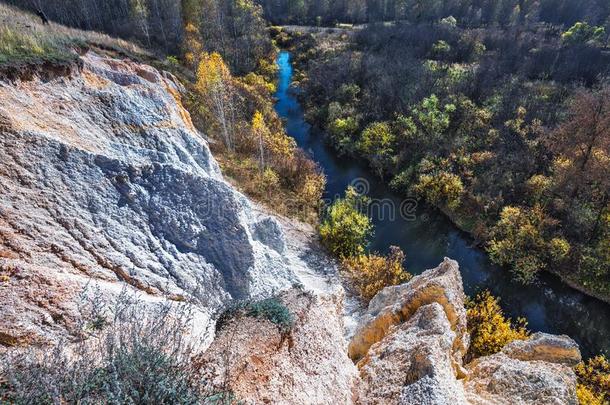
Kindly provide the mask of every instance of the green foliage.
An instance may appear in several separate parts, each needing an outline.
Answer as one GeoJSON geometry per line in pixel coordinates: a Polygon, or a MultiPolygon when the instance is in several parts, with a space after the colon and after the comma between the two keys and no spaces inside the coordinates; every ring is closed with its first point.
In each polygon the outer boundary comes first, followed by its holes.
{"type": "Polygon", "coordinates": [[[216,331],[218,332],[230,322],[244,316],[265,319],[277,326],[281,333],[288,333],[292,328],[294,324],[294,317],[286,306],[276,297],[272,297],[264,300],[256,301],[237,302],[228,307],[219,317],[216,323],[216,331]]]}
{"type": "Polygon", "coordinates": [[[328,124],[328,132],[340,153],[347,153],[353,149],[353,139],[359,127],[359,124],[357,119],[353,117],[349,117],[345,118],[337,118],[328,124]]]}
{"type": "Polygon", "coordinates": [[[451,51],[451,47],[446,41],[442,40],[438,40],[432,47],[432,53],[437,56],[442,56],[447,54],[451,51]]]}
{"type": "Polygon", "coordinates": [[[396,139],[389,124],[384,122],[377,122],[369,125],[363,132],[357,144],[358,149],[369,161],[376,172],[380,175],[383,173],[385,167],[389,166],[392,160],[394,153],[394,148],[396,139]]]}
{"type": "Polygon", "coordinates": [[[366,215],[360,212],[361,207],[363,203],[361,198],[354,189],[350,187],[346,190],[345,197],[337,200],[328,208],[325,216],[319,228],[319,231],[322,242],[332,253],[341,258],[357,256],[363,253],[373,229],[372,221],[366,215]]]}
{"type": "Polygon", "coordinates": [[[0,66],[10,64],[14,65],[23,63],[60,62],[72,61],[76,59],[77,55],[72,48],[83,43],[74,39],[58,37],[33,30],[28,32],[20,31],[7,26],[0,27],[0,66]]]}
{"type": "Polygon", "coordinates": [[[506,318],[499,304],[499,299],[491,295],[489,291],[484,291],[476,296],[475,299],[468,299],[466,303],[467,315],[467,326],[470,337],[470,344],[468,352],[466,356],[466,361],[468,362],[478,357],[489,355],[499,352],[504,346],[514,340],[524,340],[528,338],[530,333],[527,329],[527,323],[524,318],[519,318],[516,322],[512,322],[510,318],[506,318]]]}
{"type": "Polygon", "coordinates": [[[448,16],[448,17],[443,18],[440,20],[440,24],[444,26],[455,28],[457,26],[457,22],[456,18],[452,16],[448,16]]]}
{"type": "Polygon", "coordinates": [[[283,331],[289,331],[292,327],[294,323],[294,318],[287,307],[280,301],[276,298],[272,298],[252,303],[247,306],[246,313],[249,316],[266,319],[277,326],[283,331]]]}
{"type": "Polygon", "coordinates": [[[539,271],[545,268],[547,259],[551,262],[559,262],[565,259],[570,250],[570,245],[565,239],[558,237],[548,239],[549,228],[553,223],[540,206],[536,205],[532,208],[506,206],[501,212],[500,219],[492,231],[493,238],[487,248],[493,261],[499,264],[509,266],[519,280],[525,283],[531,282],[539,271]]]}
{"type": "Polygon", "coordinates": [[[365,301],[369,301],[380,291],[384,288],[389,286],[401,284],[408,281],[413,277],[404,269],[403,264],[405,256],[401,249],[395,246],[390,246],[390,253],[386,256],[381,256],[377,254],[363,254],[352,257],[346,258],[342,261],[342,270],[347,276],[360,295],[365,301]]]}
{"type": "Polygon", "coordinates": [[[441,170],[430,173],[425,173],[420,175],[417,183],[413,188],[418,194],[423,196],[430,203],[441,207],[445,206],[449,208],[454,209],[458,207],[460,203],[461,197],[464,191],[464,187],[459,176],[445,171],[441,170]]]}
{"type": "Polygon", "coordinates": [[[437,137],[444,133],[447,129],[449,127],[451,114],[455,111],[456,107],[452,104],[447,104],[441,107],[438,97],[433,94],[430,96],[423,99],[419,106],[413,109],[413,113],[423,130],[428,136],[437,137]]]}
{"type": "Polygon", "coordinates": [[[591,26],[585,22],[577,22],[565,32],[563,33],[561,37],[564,42],[570,44],[580,44],[584,43],[601,44],[605,37],[605,28],[601,26],[591,26]]]}
{"type": "Polygon", "coordinates": [[[574,369],[578,379],[577,392],[580,404],[585,405],[607,405],[610,401],[610,362],[602,354],[582,362],[577,365],[574,369]]]}
{"type": "Polygon", "coordinates": [[[166,57],[166,61],[172,68],[176,68],[180,66],[180,62],[178,58],[176,56],[170,55],[166,57]]]}

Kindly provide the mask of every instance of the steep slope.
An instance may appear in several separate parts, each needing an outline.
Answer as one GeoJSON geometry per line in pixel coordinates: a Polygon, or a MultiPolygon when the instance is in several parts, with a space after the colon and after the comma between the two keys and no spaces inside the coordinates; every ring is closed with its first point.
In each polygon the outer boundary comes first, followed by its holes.
{"type": "Polygon", "coordinates": [[[0,83],[0,271],[4,281],[0,283],[0,343],[11,345],[52,339],[70,329],[75,316],[75,302],[86,284],[98,284],[103,294],[114,295],[126,285],[142,293],[144,300],[195,298],[201,315],[199,326],[204,327],[212,310],[229,300],[265,296],[299,281],[294,271],[307,271],[307,267],[284,241],[283,231],[277,221],[263,213],[225,182],[204,138],[193,127],[188,113],[180,104],[180,84],[169,74],[126,60],[119,60],[89,52],[81,58],[82,68],[65,77],[0,83]]]}

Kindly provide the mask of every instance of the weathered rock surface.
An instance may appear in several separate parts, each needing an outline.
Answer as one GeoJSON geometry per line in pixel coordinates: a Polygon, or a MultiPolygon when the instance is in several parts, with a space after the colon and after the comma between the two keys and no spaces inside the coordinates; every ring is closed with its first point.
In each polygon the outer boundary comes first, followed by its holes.
{"type": "Polygon", "coordinates": [[[571,367],[581,359],[578,347],[569,337],[537,333],[526,341],[515,341],[504,347],[501,353],[477,359],[464,367],[461,363],[468,346],[462,284],[456,261],[447,259],[436,268],[425,272],[407,284],[382,290],[371,302],[350,344],[350,356],[358,361],[361,382],[358,388],[358,403],[366,404],[576,404],[576,379],[571,367]]]}
{"type": "Polygon", "coordinates": [[[143,300],[183,299],[187,296],[195,297],[201,314],[200,325],[208,324],[209,310],[230,299],[265,296],[300,281],[295,273],[308,268],[298,253],[286,248],[282,229],[274,219],[256,209],[247,199],[224,181],[204,139],[194,128],[180,101],[180,84],[170,75],[137,63],[104,57],[91,52],[82,57],[83,67],[71,77],[60,77],[47,81],[38,79],[13,83],[0,82],[0,274],[0,344],[15,345],[52,339],[69,329],[76,314],[74,302],[86,283],[97,283],[105,294],[116,294],[124,284],[143,293],[143,300]]]}
{"type": "Polygon", "coordinates": [[[358,375],[356,368],[346,354],[346,342],[343,336],[340,296],[315,295],[296,290],[281,294],[280,299],[294,316],[295,322],[291,332],[284,333],[268,320],[241,316],[223,327],[209,349],[197,362],[205,379],[213,383],[215,391],[230,389],[242,404],[352,404],[352,389],[356,386],[358,375]]]}
{"type": "Polygon", "coordinates": [[[558,336],[536,333],[528,341],[515,341],[505,346],[500,353],[476,359],[468,365],[468,377],[464,381],[467,399],[474,404],[579,404],[576,395],[576,378],[571,368],[582,359],[575,341],[565,336],[558,336]]]}
{"type": "Polygon", "coordinates": [[[392,326],[385,338],[371,346],[366,356],[358,363],[362,379],[360,387],[359,404],[395,404],[400,403],[427,404],[456,404],[465,402],[463,389],[456,377],[453,365],[452,349],[456,336],[442,306],[435,302],[421,306],[411,318],[404,323],[392,326]]]}
{"type": "Polygon", "coordinates": [[[452,351],[458,367],[467,349],[468,339],[466,331],[466,312],[464,306],[464,295],[461,276],[457,262],[446,258],[437,268],[427,271],[413,279],[408,283],[397,286],[385,288],[372,299],[349,346],[349,354],[352,359],[358,360],[366,354],[371,345],[382,340],[390,331],[393,326],[403,323],[412,317],[419,308],[427,304],[436,303],[441,305],[455,335],[455,339],[452,343],[452,351]]]}

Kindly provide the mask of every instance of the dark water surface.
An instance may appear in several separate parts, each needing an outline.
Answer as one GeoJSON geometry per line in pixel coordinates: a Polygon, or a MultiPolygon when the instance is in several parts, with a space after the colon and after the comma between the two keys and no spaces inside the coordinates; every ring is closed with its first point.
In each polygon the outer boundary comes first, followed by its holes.
{"type": "Polygon", "coordinates": [[[276,110],[285,121],[288,134],[295,138],[297,144],[319,163],[327,177],[326,199],[342,195],[348,184],[363,187],[371,200],[379,202],[378,208],[372,215],[376,230],[370,248],[384,253],[390,245],[400,246],[406,255],[406,268],[413,274],[418,274],[427,269],[435,267],[447,256],[458,261],[462,275],[466,294],[472,295],[481,290],[488,289],[496,296],[500,297],[502,307],[512,317],[522,316],[526,317],[532,330],[569,335],[578,342],[585,357],[602,352],[610,355],[610,305],[580,293],[561,283],[558,278],[546,273],[541,275],[539,284],[531,286],[524,286],[512,280],[509,272],[492,264],[483,250],[472,245],[472,240],[447,220],[444,216],[433,210],[421,206],[411,213],[412,204],[394,193],[368,170],[366,165],[353,159],[336,156],[333,151],[323,140],[322,134],[317,133],[305,122],[302,109],[290,86],[293,72],[289,52],[281,52],[277,62],[280,68],[276,110]],[[399,213],[402,202],[403,211],[414,215],[407,219],[399,213]],[[390,212],[392,206],[397,208],[390,212]]]}

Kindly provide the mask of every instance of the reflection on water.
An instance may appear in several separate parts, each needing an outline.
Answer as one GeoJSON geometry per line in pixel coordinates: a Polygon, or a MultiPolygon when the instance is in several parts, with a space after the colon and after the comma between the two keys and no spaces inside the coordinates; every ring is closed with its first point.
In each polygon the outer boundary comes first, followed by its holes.
{"type": "MultiPolygon", "coordinates": [[[[508,272],[493,265],[482,250],[472,246],[472,241],[449,222],[445,217],[430,209],[419,206],[410,221],[406,219],[397,212],[392,219],[390,215],[373,215],[375,234],[371,244],[371,249],[383,252],[392,244],[402,248],[406,255],[406,267],[412,274],[417,274],[440,263],[445,255],[459,262],[466,293],[470,295],[487,288],[495,295],[500,297],[503,308],[513,317],[526,316],[531,330],[570,335],[579,343],[584,356],[605,352],[610,354],[610,305],[584,295],[564,285],[554,276],[544,273],[536,285],[524,286],[513,281],[508,272]]],[[[342,194],[346,187],[356,181],[366,184],[367,196],[373,200],[389,202],[398,208],[404,199],[396,195],[368,171],[366,165],[353,159],[337,157],[323,141],[323,137],[311,128],[304,120],[302,109],[291,89],[292,71],[289,52],[281,52],[278,59],[280,72],[278,85],[276,111],[286,122],[287,132],[294,137],[300,147],[309,153],[322,167],[327,177],[326,198],[331,199],[342,194]]]]}

